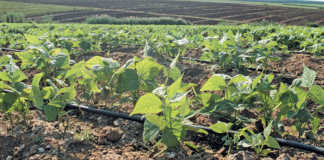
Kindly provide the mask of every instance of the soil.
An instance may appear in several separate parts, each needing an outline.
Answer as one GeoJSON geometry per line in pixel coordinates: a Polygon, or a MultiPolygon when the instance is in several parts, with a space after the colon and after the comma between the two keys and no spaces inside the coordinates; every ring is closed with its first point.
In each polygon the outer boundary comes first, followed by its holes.
{"type": "Polygon", "coordinates": [[[319,57],[313,56],[307,53],[301,53],[297,54],[292,54],[286,55],[282,57],[281,61],[271,63],[272,69],[277,72],[281,73],[287,77],[295,79],[301,76],[303,72],[304,65],[317,72],[315,83],[318,85],[324,86],[324,59],[319,57]]]}
{"type": "MultiPolygon", "coordinates": [[[[195,21],[187,20],[199,24],[215,24],[214,20],[221,20],[218,18],[223,18],[227,20],[231,20],[236,23],[239,22],[243,22],[247,23],[265,20],[276,23],[295,25],[306,25],[310,22],[313,22],[323,26],[323,18],[324,10],[285,7],[261,5],[238,4],[224,3],[200,2],[193,2],[185,1],[187,2],[167,0],[123,0],[119,1],[113,0],[99,0],[91,1],[93,0],[74,1],[70,0],[66,1],[52,0],[14,0],[17,1],[31,3],[39,3],[78,6],[101,8],[94,11],[86,11],[88,10],[81,11],[56,13],[48,15],[53,17],[53,19],[62,22],[81,22],[90,16],[104,14],[119,17],[158,17],[162,16],[175,17],[179,17],[185,19],[194,17],[200,19],[195,21]],[[303,19],[298,20],[290,20],[300,16],[303,16],[303,19]],[[119,9],[118,13],[115,12],[119,9]]],[[[34,17],[34,19],[41,19],[38,17],[34,17]]]]}

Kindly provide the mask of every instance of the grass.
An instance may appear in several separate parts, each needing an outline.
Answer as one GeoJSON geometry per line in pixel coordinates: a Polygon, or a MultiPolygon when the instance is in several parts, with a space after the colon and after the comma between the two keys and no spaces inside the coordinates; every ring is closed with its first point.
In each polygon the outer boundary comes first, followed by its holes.
{"type": "Polygon", "coordinates": [[[58,5],[54,5],[40,4],[26,3],[18,2],[0,1],[0,15],[6,14],[9,13],[22,13],[26,16],[40,15],[44,15],[50,13],[61,12],[77,10],[81,10],[85,9],[89,10],[94,8],[81,7],[77,7],[58,5]]]}
{"type": "Polygon", "coordinates": [[[134,17],[122,18],[118,18],[107,16],[103,15],[105,16],[97,16],[91,17],[86,20],[86,23],[91,24],[116,24],[121,25],[119,24],[135,25],[139,24],[140,25],[153,25],[151,24],[158,25],[186,25],[190,24],[190,23],[182,19],[169,17],[154,17],[146,18],[134,17]]]}

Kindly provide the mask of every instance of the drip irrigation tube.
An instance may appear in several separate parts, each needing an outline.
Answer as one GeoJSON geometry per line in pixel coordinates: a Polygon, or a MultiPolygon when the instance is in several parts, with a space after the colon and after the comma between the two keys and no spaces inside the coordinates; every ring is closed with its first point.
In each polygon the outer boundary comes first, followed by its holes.
{"type": "MultiPolygon", "coordinates": [[[[65,107],[67,107],[67,109],[76,109],[81,110],[87,112],[99,114],[112,117],[121,118],[142,123],[144,123],[146,117],[138,115],[130,116],[129,114],[125,113],[111,111],[107,110],[99,109],[83,105],[73,104],[69,104],[65,107]]],[[[324,148],[310,145],[295,141],[282,139],[283,138],[275,138],[278,142],[280,145],[285,146],[301,149],[319,154],[324,155],[324,148]]],[[[208,127],[203,126],[199,125],[184,124],[184,126],[186,126],[198,129],[203,129],[211,133],[215,133],[208,127]]],[[[237,133],[237,131],[230,130],[232,131],[229,132],[233,134],[237,133]]]]}

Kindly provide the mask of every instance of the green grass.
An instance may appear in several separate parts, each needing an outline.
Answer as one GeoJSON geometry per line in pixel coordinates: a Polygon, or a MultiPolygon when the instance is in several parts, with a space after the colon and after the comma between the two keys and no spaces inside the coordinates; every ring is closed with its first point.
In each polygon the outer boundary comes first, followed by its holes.
{"type": "Polygon", "coordinates": [[[91,17],[86,20],[86,23],[91,24],[117,24],[122,25],[120,24],[137,25],[181,25],[189,25],[190,23],[182,19],[169,17],[135,17],[119,18],[107,16],[93,16],[95,17],[91,17]]]}
{"type": "Polygon", "coordinates": [[[40,4],[26,3],[16,2],[0,1],[0,15],[2,15],[8,13],[23,13],[25,16],[42,15],[50,13],[61,12],[77,10],[81,10],[85,9],[89,10],[90,9],[95,9],[93,8],[81,7],[77,7],[58,5],[54,5],[40,4]]]}

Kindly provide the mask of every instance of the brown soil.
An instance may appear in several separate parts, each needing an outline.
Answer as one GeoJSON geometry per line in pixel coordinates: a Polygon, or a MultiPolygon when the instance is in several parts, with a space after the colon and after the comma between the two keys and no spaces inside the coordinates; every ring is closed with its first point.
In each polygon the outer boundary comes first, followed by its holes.
{"type": "Polygon", "coordinates": [[[303,71],[303,67],[304,65],[316,71],[317,75],[315,83],[319,85],[324,85],[324,59],[305,53],[303,54],[292,54],[284,56],[283,56],[281,61],[277,62],[271,63],[271,66],[273,66],[273,70],[281,73],[287,77],[294,78],[300,77],[302,75],[303,71]]]}
{"type": "MultiPolygon", "coordinates": [[[[32,3],[36,3],[57,4],[61,5],[84,6],[89,7],[102,8],[102,10],[92,11],[83,10],[85,11],[68,12],[60,14],[58,13],[53,14],[54,20],[58,20],[64,22],[80,22],[86,19],[87,16],[102,14],[120,17],[132,17],[136,16],[141,17],[157,17],[162,16],[179,17],[185,19],[191,17],[200,18],[200,20],[219,20],[218,18],[223,18],[237,22],[252,22],[265,19],[266,20],[277,23],[281,23],[293,25],[304,25],[310,22],[314,22],[323,25],[323,20],[322,22],[324,11],[319,9],[318,10],[310,9],[296,8],[273,6],[257,5],[239,4],[223,3],[201,2],[193,2],[185,1],[187,2],[166,0],[123,0],[119,1],[111,0],[97,0],[93,1],[87,0],[79,1],[39,0],[14,0],[16,1],[32,3]],[[288,21],[297,16],[305,16],[301,21],[288,21]],[[112,11],[113,10],[119,10],[119,13],[112,11]],[[283,11],[278,14],[277,10],[283,11]]],[[[202,21],[201,24],[205,24],[209,21],[202,21]]],[[[215,24],[213,21],[208,24],[215,24]]],[[[194,24],[200,24],[199,22],[194,24]]]]}

